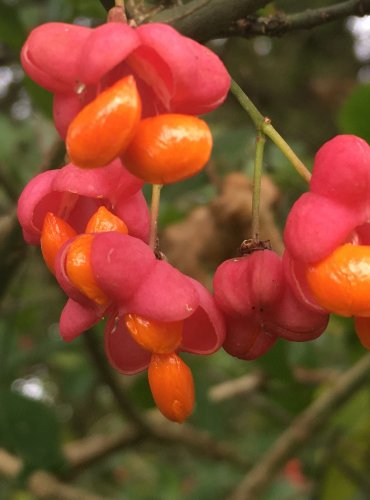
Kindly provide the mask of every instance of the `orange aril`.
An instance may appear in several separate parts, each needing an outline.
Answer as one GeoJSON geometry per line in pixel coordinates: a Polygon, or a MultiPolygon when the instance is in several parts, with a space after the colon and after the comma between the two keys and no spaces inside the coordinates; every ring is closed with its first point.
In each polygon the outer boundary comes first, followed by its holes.
{"type": "Polygon", "coordinates": [[[344,244],[336,249],[332,254],[322,261],[308,268],[306,276],[309,287],[314,297],[320,305],[329,311],[344,316],[370,316],[370,246],[358,246],[350,244],[344,244]]]}
{"type": "Polygon", "coordinates": [[[127,76],[105,90],[81,110],[71,123],[68,130],[66,141],[67,152],[72,163],[80,167],[92,168],[106,165],[121,154],[131,140],[135,132],[141,116],[141,100],[133,76],[127,76]]]}
{"type": "Polygon", "coordinates": [[[55,274],[55,259],[58,252],[62,245],[71,238],[73,238],[77,233],[67,222],[48,211],[44,219],[41,235],[41,249],[43,257],[47,266],[52,273],[55,274]]]}
{"type": "Polygon", "coordinates": [[[178,348],[182,339],[183,325],[183,321],[171,322],[164,322],[152,320],[148,320],[136,314],[125,314],[124,321],[126,326],[134,340],[143,348],[154,353],[163,354],[170,354],[178,348]]]}
{"type": "Polygon", "coordinates": [[[116,231],[124,234],[128,234],[128,229],[125,223],[118,217],[108,210],[105,206],[101,206],[92,216],[89,220],[86,227],[85,231],[86,233],[105,232],[116,231]]]}
{"type": "Polygon", "coordinates": [[[208,126],[204,121],[194,116],[177,114],[161,114],[141,121],[131,142],[122,157],[126,166],[133,174],[147,182],[155,184],[169,184],[193,176],[203,168],[209,159],[212,147],[212,136],[208,126]]]}
{"type": "Polygon", "coordinates": [[[355,317],[355,330],[361,342],[364,347],[370,350],[370,318],[368,317],[355,317]]]}
{"type": "Polygon", "coordinates": [[[69,246],[67,253],[65,267],[66,265],[66,272],[71,283],[83,294],[91,300],[101,305],[105,305],[109,303],[109,300],[102,290],[98,286],[94,278],[90,261],[91,247],[94,236],[91,234],[84,234],[77,237],[69,246]]]}
{"type": "Polygon", "coordinates": [[[148,369],[148,375],[151,391],[156,404],[161,413],[170,420],[182,423],[192,413],[194,405],[194,384],[192,374],[190,369],[181,359],[176,353],[169,354],[153,354],[148,369]]]}

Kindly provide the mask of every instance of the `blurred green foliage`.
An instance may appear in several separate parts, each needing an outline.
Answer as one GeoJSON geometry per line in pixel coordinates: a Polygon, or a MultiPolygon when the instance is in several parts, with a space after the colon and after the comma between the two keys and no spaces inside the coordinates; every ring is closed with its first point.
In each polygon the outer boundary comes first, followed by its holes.
{"type": "MultiPolygon", "coordinates": [[[[112,395],[90,358],[82,338],[66,346],[59,338],[57,323],[64,298],[43,265],[37,249],[29,249],[5,293],[0,306],[0,446],[22,458],[27,472],[39,467],[63,474],[66,466],[61,454],[61,444],[97,433],[117,433],[126,425],[112,395]]],[[[233,39],[210,42],[209,46],[221,56],[230,72],[308,165],[312,166],[314,153],[323,142],[339,132],[359,134],[370,141],[369,115],[370,87],[357,81],[359,69],[370,62],[357,60],[353,52],[353,38],[343,22],[336,22],[311,31],[299,32],[278,39],[258,38],[254,40],[233,39]]],[[[206,358],[185,356],[195,375],[197,391],[197,407],[190,423],[231,444],[251,463],[255,463],[289,424],[326,386],[327,380],[306,383],[296,377],[296,368],[303,368],[317,374],[328,369],[338,373],[352,365],[363,353],[349,320],[333,318],[326,333],[314,342],[297,344],[280,341],[263,359],[248,363],[229,357],[223,351],[206,358]],[[266,383],[258,393],[248,397],[242,395],[216,403],[209,398],[209,389],[216,384],[261,370],[266,375],[266,383]]],[[[104,18],[104,10],[98,0],[41,0],[35,3],[24,0],[0,1],[0,214],[2,222],[14,209],[15,199],[29,179],[37,173],[57,138],[51,122],[51,96],[24,77],[19,64],[19,53],[28,31],[38,24],[49,21],[81,22],[90,21],[95,24],[104,18]]],[[[75,484],[112,499],[195,500],[224,499],[245,472],[231,464],[206,459],[182,446],[143,441],[134,447],[120,450],[80,472],[74,480],[75,484]]],[[[352,398],[336,415],[328,428],[313,438],[298,458],[303,480],[283,470],[264,497],[268,500],[308,499],[339,500],[370,498],[368,471],[370,452],[370,394],[367,386],[352,398]]],[[[213,160],[217,175],[222,177],[233,171],[252,172],[255,133],[251,123],[231,95],[224,106],[207,117],[215,138],[213,160]]],[[[186,217],[194,207],[208,203],[217,191],[206,173],[164,190],[160,223],[162,227],[186,217]]],[[[265,168],[281,191],[275,221],[282,228],[289,208],[305,187],[281,153],[269,143],[265,157],[265,168]]],[[[134,404],[143,412],[154,407],[144,374],[128,378],[119,377],[119,382],[134,404]]],[[[0,499],[33,500],[18,482],[11,483],[0,476],[0,499]]],[[[269,9],[297,7],[297,2],[283,1],[269,4],[269,9]]],[[[317,2],[302,2],[302,7],[323,5],[317,2]]]]}
{"type": "Polygon", "coordinates": [[[351,133],[359,136],[370,142],[370,123],[368,118],[370,113],[370,84],[365,84],[363,85],[356,86],[343,105],[340,109],[338,119],[340,128],[343,133],[351,133]]]}

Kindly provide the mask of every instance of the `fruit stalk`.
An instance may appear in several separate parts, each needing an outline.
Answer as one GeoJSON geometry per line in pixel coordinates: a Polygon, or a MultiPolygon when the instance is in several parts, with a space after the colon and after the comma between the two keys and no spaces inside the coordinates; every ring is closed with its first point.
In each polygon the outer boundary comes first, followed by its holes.
{"type": "Polygon", "coordinates": [[[259,210],[260,204],[261,184],[261,180],[263,164],[264,147],[266,142],[265,135],[262,131],[258,131],[256,138],[256,143],[255,158],[253,180],[252,212],[252,240],[259,242],[259,210]]]}
{"type": "Polygon", "coordinates": [[[160,184],[153,184],[152,186],[151,209],[149,241],[149,246],[154,252],[157,248],[158,244],[157,238],[158,226],[158,218],[160,202],[160,198],[161,190],[163,186],[160,184]]]}
{"type": "Polygon", "coordinates": [[[256,129],[262,132],[271,139],[291,163],[298,173],[300,175],[309,183],[311,178],[311,174],[307,168],[294,152],[292,149],[275,129],[271,124],[271,120],[263,116],[258,109],[250,99],[234,80],[231,81],[231,91],[243,108],[249,115],[256,127],[256,129]]]}

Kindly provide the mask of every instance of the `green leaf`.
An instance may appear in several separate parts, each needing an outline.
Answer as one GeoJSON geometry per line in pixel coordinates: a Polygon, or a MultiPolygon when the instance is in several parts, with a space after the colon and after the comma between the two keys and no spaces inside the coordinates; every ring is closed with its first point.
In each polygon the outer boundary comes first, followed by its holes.
{"type": "Polygon", "coordinates": [[[27,77],[24,81],[24,85],[34,105],[36,106],[37,110],[41,111],[45,116],[51,120],[53,115],[52,114],[53,98],[52,94],[36,84],[31,79],[27,77]]]}
{"type": "Polygon", "coordinates": [[[40,468],[46,470],[57,470],[62,468],[64,464],[64,460],[62,454],[60,444],[58,423],[53,412],[42,402],[27,398],[6,388],[0,388],[0,446],[4,447],[21,458],[23,460],[24,470],[31,471],[40,468]]]}
{"type": "MultiPolygon", "coordinates": [[[[98,2],[95,0],[68,0],[68,4],[71,4],[73,11],[73,16],[85,16],[89,18],[96,18],[104,20],[106,17],[107,13],[102,4],[102,3],[98,2]]],[[[111,3],[114,5],[114,2],[111,3]]]]}
{"type": "Polygon", "coordinates": [[[330,500],[334,499],[339,500],[347,500],[351,498],[355,498],[356,488],[352,481],[339,470],[335,467],[329,467],[325,478],[324,479],[323,486],[320,499],[325,500],[330,500]]]}
{"type": "Polygon", "coordinates": [[[370,112],[370,84],[357,86],[343,105],[338,116],[338,125],[341,131],[341,132],[354,134],[359,136],[370,142],[370,122],[369,118],[370,112]]]}
{"type": "Polygon", "coordinates": [[[25,39],[25,35],[23,26],[18,16],[17,6],[12,7],[1,2],[0,5],[0,25],[1,41],[7,45],[12,49],[18,53],[25,39]]]}

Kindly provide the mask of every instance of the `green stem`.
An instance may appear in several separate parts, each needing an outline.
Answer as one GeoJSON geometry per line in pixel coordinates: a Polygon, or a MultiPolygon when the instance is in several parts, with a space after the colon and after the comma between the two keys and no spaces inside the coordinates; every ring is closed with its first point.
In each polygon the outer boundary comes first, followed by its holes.
{"type": "Polygon", "coordinates": [[[270,122],[266,122],[263,127],[263,131],[275,144],[285,156],[291,163],[301,177],[308,183],[310,182],[311,178],[311,173],[304,164],[297,156],[289,145],[276,130],[271,124],[270,122]]]}
{"type": "Polygon", "coordinates": [[[263,116],[257,108],[235,81],[232,81],[231,86],[231,91],[238,100],[241,105],[250,116],[258,131],[269,137],[281,151],[291,163],[298,173],[309,183],[312,175],[303,163],[294,152],[292,149],[275,129],[271,124],[271,120],[263,116]]]}
{"type": "Polygon", "coordinates": [[[256,139],[255,161],[254,166],[253,185],[252,208],[252,240],[259,242],[259,212],[260,202],[261,186],[261,182],[263,163],[264,148],[266,140],[264,133],[260,131],[258,131],[256,139]]]}
{"type": "Polygon", "coordinates": [[[152,184],[151,211],[150,230],[149,241],[149,245],[154,252],[157,248],[157,240],[158,222],[158,218],[160,202],[160,198],[161,190],[163,186],[159,184],[152,184]]]}

